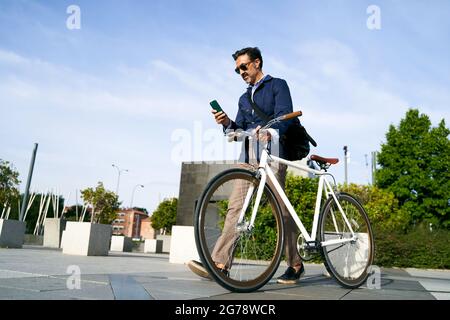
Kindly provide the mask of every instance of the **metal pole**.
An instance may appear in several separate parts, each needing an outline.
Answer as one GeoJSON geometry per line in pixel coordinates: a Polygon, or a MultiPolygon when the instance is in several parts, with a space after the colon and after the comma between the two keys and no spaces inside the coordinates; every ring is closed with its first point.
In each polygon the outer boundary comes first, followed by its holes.
{"type": "Polygon", "coordinates": [[[375,177],[376,169],[377,157],[377,153],[378,152],[374,151],[372,153],[372,185],[375,185],[376,180],[375,177]]]}
{"type": "Polygon", "coordinates": [[[141,186],[139,187],[144,188],[144,185],[137,184],[139,185],[135,185],[133,189],[131,200],[130,204],[130,208],[133,208],[132,204],[133,204],[135,189],[136,191],[136,187],[141,186]]]}
{"type": "Polygon", "coordinates": [[[343,146],[345,147],[343,148],[345,157],[344,159],[345,171],[345,184],[348,184],[348,174],[347,165],[348,159],[347,154],[348,148],[347,146],[343,146]]]}
{"type": "Polygon", "coordinates": [[[127,172],[129,171],[126,169],[122,170],[114,164],[111,165],[116,168],[118,171],[118,178],[117,182],[116,191],[117,197],[118,195],[119,190],[120,176],[122,171],[127,172]]]}
{"type": "Polygon", "coordinates": [[[76,221],[78,221],[78,191],[76,188],[76,221]]]}
{"type": "Polygon", "coordinates": [[[35,143],[29,170],[27,182],[24,194],[24,199],[23,197],[22,204],[19,219],[19,221],[23,221],[23,219],[25,212],[27,200],[29,194],[29,190],[33,173],[36,155],[38,147],[38,143],[35,143]]]}
{"type": "Polygon", "coordinates": [[[118,177],[116,189],[116,194],[118,195],[119,190],[119,186],[120,182],[121,171],[119,169],[118,176],[118,177]]]}
{"type": "Polygon", "coordinates": [[[364,155],[365,157],[366,173],[367,175],[367,183],[370,184],[369,170],[368,163],[368,158],[367,160],[368,155],[366,154],[364,155]]]}

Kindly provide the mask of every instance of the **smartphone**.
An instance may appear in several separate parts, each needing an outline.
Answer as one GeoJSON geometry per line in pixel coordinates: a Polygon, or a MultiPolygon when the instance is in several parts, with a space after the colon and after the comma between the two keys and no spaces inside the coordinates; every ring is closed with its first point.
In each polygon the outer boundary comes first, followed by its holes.
{"type": "Polygon", "coordinates": [[[216,100],[214,100],[210,102],[211,107],[218,112],[219,112],[223,111],[219,104],[216,100]]]}

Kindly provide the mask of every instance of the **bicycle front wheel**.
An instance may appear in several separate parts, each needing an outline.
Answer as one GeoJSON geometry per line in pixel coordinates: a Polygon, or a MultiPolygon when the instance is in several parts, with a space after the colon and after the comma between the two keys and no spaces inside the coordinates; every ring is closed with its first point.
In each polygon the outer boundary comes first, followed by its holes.
{"type": "Polygon", "coordinates": [[[276,271],[281,259],[284,240],[284,230],[281,212],[275,196],[267,184],[264,187],[260,203],[258,207],[254,227],[250,228],[251,215],[255,206],[255,202],[260,181],[255,172],[237,168],[225,171],[211,180],[202,194],[196,207],[195,222],[195,232],[197,248],[203,265],[207,267],[210,274],[220,285],[229,290],[237,292],[250,292],[258,289],[268,282],[276,271]],[[226,266],[227,273],[218,268],[215,264],[222,264],[226,266]],[[246,210],[242,210],[245,204],[246,210]]]}
{"type": "Polygon", "coordinates": [[[374,244],[372,231],[368,217],[363,207],[353,196],[343,193],[337,194],[338,204],[331,196],[325,203],[320,222],[320,240],[322,247],[322,252],[325,262],[325,266],[329,273],[343,286],[347,288],[357,288],[365,282],[368,276],[368,271],[373,262],[374,252],[374,244]],[[351,239],[352,235],[349,225],[349,223],[357,239],[352,241],[336,244],[326,244],[326,241],[351,239]],[[344,220],[346,216],[348,223],[344,220]],[[339,209],[338,202],[342,210],[339,209]]]}

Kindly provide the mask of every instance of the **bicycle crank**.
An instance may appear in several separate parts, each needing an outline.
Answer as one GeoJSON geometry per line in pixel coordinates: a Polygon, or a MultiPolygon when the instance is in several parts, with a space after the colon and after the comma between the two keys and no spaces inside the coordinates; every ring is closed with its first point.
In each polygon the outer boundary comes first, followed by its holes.
{"type": "Polygon", "coordinates": [[[315,242],[307,242],[303,236],[304,235],[300,234],[297,240],[297,249],[300,256],[304,261],[308,261],[314,258],[314,255],[318,253],[319,251],[317,247],[315,242]]]}

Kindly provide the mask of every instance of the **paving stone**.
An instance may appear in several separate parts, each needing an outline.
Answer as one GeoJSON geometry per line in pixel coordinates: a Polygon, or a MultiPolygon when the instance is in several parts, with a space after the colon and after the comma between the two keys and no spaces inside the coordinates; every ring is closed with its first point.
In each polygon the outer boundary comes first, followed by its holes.
{"type": "Polygon", "coordinates": [[[24,246],[24,249],[0,249],[0,299],[39,299],[44,300],[67,299],[137,299],[133,289],[137,288],[153,299],[181,300],[198,299],[205,300],[209,299],[234,300],[331,300],[408,300],[449,299],[450,272],[438,270],[407,270],[392,268],[381,268],[381,289],[370,289],[365,284],[357,289],[351,290],[344,288],[332,278],[324,276],[324,266],[320,264],[305,264],[306,274],[297,285],[282,285],[276,283],[276,278],[286,270],[286,262],[282,262],[273,279],[257,292],[242,294],[230,292],[214,282],[203,279],[192,273],[186,265],[170,264],[168,254],[115,253],[105,257],[87,257],[63,255],[62,251],[34,246],[24,246]],[[73,275],[67,272],[69,266],[79,266],[81,273],[81,288],[73,290],[67,289],[67,279],[73,275]],[[114,286],[117,290],[119,280],[119,294],[114,294],[114,286]]]}

